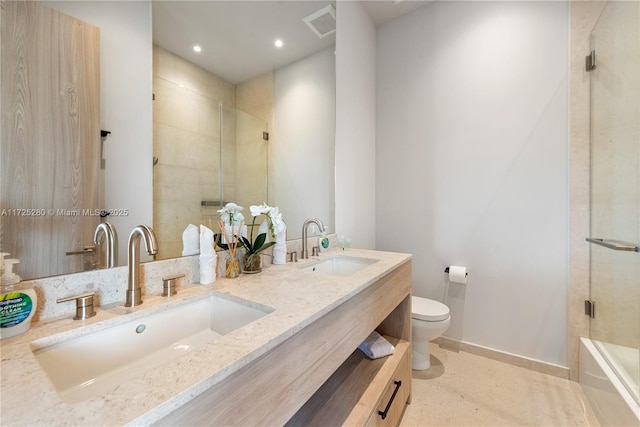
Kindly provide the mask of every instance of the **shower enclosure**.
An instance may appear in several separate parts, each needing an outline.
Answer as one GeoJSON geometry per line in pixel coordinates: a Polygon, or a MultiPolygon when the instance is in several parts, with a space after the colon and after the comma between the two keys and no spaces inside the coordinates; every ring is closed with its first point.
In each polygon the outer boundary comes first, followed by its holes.
{"type": "Polygon", "coordinates": [[[154,186],[154,227],[159,243],[159,259],[182,256],[182,232],[189,224],[209,226],[214,232],[218,230],[219,210],[226,202],[233,202],[245,207],[247,217],[249,205],[267,202],[268,138],[267,122],[202,94],[160,77],[154,75],[154,186]]]}
{"type": "Polygon", "coordinates": [[[612,2],[607,4],[591,34],[593,58],[587,60],[587,68],[591,67],[591,237],[587,240],[591,243],[590,299],[595,305],[590,322],[590,338],[636,402],[640,404],[640,251],[640,240],[640,2],[612,2]]]}

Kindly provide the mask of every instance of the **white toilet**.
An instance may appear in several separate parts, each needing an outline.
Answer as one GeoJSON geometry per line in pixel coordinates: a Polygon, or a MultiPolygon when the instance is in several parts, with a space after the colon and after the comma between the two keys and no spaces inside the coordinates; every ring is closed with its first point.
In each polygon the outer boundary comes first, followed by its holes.
{"type": "Polygon", "coordinates": [[[413,349],[412,356],[412,370],[425,370],[430,368],[430,356],[429,341],[441,336],[448,328],[450,324],[450,315],[449,308],[444,304],[433,300],[415,296],[412,296],[412,345],[413,349]]]}

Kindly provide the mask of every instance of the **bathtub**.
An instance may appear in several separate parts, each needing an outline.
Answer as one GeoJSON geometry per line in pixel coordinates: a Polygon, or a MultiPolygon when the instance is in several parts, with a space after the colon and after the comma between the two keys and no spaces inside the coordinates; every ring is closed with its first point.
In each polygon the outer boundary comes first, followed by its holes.
{"type": "Polygon", "coordinates": [[[602,426],[640,426],[640,406],[629,390],[637,390],[637,381],[630,381],[640,368],[637,364],[638,358],[636,354],[626,358],[625,351],[638,351],[636,350],[617,347],[604,348],[604,351],[616,352],[623,364],[625,359],[635,362],[626,367],[619,366],[621,374],[628,377],[626,386],[617,375],[592,340],[581,337],[579,369],[579,382],[602,426]]]}

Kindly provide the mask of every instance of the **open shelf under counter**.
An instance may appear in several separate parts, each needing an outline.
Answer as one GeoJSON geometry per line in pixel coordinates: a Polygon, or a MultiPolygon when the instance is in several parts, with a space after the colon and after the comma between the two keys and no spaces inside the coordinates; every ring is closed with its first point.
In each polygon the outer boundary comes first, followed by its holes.
{"type": "Polygon", "coordinates": [[[411,394],[411,342],[388,336],[384,337],[395,346],[395,350],[392,355],[372,360],[366,357],[358,348],[349,357],[288,422],[285,426],[320,426],[355,425],[359,426],[398,425],[411,394]]]}

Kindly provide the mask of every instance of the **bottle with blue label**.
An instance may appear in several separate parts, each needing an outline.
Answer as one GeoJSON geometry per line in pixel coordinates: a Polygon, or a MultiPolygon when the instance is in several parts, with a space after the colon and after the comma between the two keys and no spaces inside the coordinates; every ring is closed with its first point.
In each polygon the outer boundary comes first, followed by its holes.
{"type": "Polygon", "coordinates": [[[0,258],[0,339],[10,338],[25,332],[31,327],[31,320],[35,312],[37,305],[37,296],[34,289],[22,284],[19,276],[13,272],[13,266],[20,261],[17,259],[5,259],[6,253],[2,253],[0,258]]]}
{"type": "Polygon", "coordinates": [[[326,236],[326,232],[322,232],[321,236],[319,237],[318,244],[319,247],[321,252],[328,250],[330,246],[330,242],[328,237],[326,236]]]}

